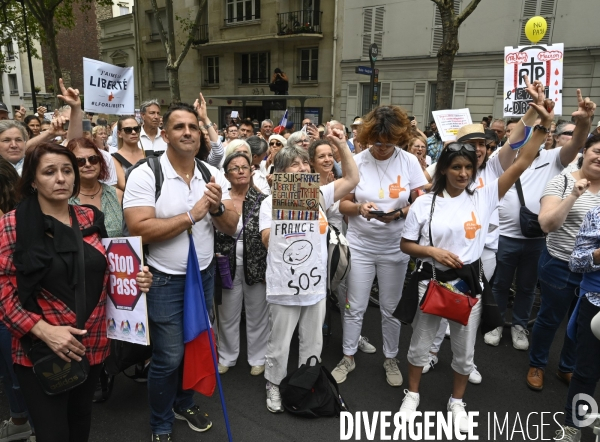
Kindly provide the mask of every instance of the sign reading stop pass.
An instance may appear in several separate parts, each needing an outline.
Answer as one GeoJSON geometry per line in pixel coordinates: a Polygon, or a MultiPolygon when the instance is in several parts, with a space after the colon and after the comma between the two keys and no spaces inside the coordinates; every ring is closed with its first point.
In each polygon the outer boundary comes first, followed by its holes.
{"type": "Polygon", "coordinates": [[[142,262],[140,257],[128,240],[123,238],[117,239],[116,238],[111,240],[106,249],[106,253],[109,269],[109,288],[108,295],[114,305],[118,309],[133,311],[140,297],[140,292],[136,280],[136,276],[141,269],[142,262]]]}

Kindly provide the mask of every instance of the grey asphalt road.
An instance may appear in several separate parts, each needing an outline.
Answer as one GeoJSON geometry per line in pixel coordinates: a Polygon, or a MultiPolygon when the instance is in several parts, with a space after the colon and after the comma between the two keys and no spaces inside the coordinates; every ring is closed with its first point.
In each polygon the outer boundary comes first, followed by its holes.
{"type": "MultiPolygon", "coordinates": [[[[525,380],[528,364],[527,352],[517,351],[512,347],[509,328],[505,330],[500,346],[495,348],[484,345],[482,335],[477,338],[475,361],[483,377],[481,385],[469,385],[464,399],[467,404],[467,411],[479,411],[475,433],[481,440],[516,441],[551,440],[557,427],[553,414],[563,411],[568,387],[555,377],[565,324],[552,347],[544,391],[535,392],[528,389],[525,380]],[[502,424],[506,424],[503,431],[493,425],[494,417],[502,424]]],[[[242,344],[242,352],[237,365],[221,377],[234,441],[239,442],[275,441],[340,441],[340,418],[303,419],[286,413],[274,415],[265,406],[265,381],[262,376],[254,377],[249,374],[250,368],[245,360],[245,344],[242,344]]],[[[377,348],[376,354],[356,354],[357,367],[340,386],[341,393],[352,412],[368,412],[373,419],[373,411],[397,413],[404,394],[406,379],[403,386],[394,388],[387,384],[383,368],[382,341],[379,309],[369,307],[366,314],[363,332],[377,348]]],[[[112,397],[106,403],[94,405],[90,442],[121,441],[151,441],[146,386],[119,375],[116,379],[112,397]]],[[[452,375],[450,342],[445,340],[440,353],[439,364],[422,378],[420,411],[445,411],[451,392],[452,375]]],[[[206,433],[197,433],[189,429],[184,422],[176,421],[174,425],[174,438],[175,442],[228,441],[218,393],[209,398],[197,395],[197,403],[209,414],[214,426],[206,433]]],[[[324,365],[332,370],[342,356],[340,317],[335,312],[332,316],[333,334],[322,355],[324,365]]],[[[403,376],[407,374],[406,355],[412,332],[411,327],[403,327],[400,339],[399,363],[403,376]]],[[[360,439],[353,433],[351,440],[385,440],[378,424],[374,438],[368,439],[363,426],[360,439]]],[[[289,370],[297,366],[298,342],[294,340],[291,348],[289,370]]],[[[7,396],[1,395],[0,400],[0,416],[8,416],[7,396]]],[[[582,441],[595,440],[591,430],[586,429],[582,441]]],[[[392,437],[394,420],[388,419],[393,424],[386,434],[392,437]]],[[[562,414],[554,416],[562,424],[562,414]]]]}

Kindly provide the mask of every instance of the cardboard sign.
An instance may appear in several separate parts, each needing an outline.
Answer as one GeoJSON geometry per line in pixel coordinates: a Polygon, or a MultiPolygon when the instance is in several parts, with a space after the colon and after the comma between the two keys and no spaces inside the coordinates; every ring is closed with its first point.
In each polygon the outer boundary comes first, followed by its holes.
{"type": "Polygon", "coordinates": [[[107,338],[114,339],[140,344],[149,345],[148,322],[146,294],[140,291],[137,285],[136,276],[141,270],[143,263],[142,259],[143,255],[141,237],[102,238],[102,243],[105,248],[109,269],[108,300],[106,309],[107,321],[107,338]]]}
{"type": "Polygon", "coordinates": [[[537,44],[533,46],[505,47],[504,68],[504,117],[510,117],[523,116],[526,112],[532,99],[525,89],[524,75],[528,76],[530,81],[540,80],[544,86],[546,98],[554,100],[555,104],[554,111],[555,115],[562,115],[563,60],[564,52],[564,44],[547,45],[537,44]]]}
{"type": "Polygon", "coordinates": [[[129,115],[134,114],[134,80],[133,67],[123,68],[96,60],[83,58],[84,74],[84,111],[91,112],[121,115],[129,115]]]}
{"type": "Polygon", "coordinates": [[[272,220],[269,242],[269,253],[266,277],[268,296],[296,296],[317,295],[326,293],[326,271],[323,267],[321,256],[321,242],[319,224],[319,220],[309,221],[294,221],[272,220]]]}
{"type": "Polygon", "coordinates": [[[465,108],[466,109],[455,109],[432,111],[433,116],[442,141],[445,142],[456,140],[456,134],[461,127],[468,124],[472,124],[472,121],[469,109],[465,108]]]}
{"type": "Polygon", "coordinates": [[[282,220],[318,220],[319,216],[319,201],[320,175],[317,173],[274,173],[272,183],[272,195],[273,199],[272,214],[273,219],[282,220]]]}

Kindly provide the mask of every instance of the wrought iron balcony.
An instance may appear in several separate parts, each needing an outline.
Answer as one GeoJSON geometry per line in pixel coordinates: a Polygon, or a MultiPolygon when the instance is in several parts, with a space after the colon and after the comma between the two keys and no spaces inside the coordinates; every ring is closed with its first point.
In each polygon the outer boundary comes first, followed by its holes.
{"type": "Polygon", "coordinates": [[[203,24],[198,27],[195,38],[193,41],[194,46],[195,45],[204,44],[209,42],[208,25],[209,24],[203,24]]]}
{"type": "Polygon", "coordinates": [[[278,35],[300,34],[307,33],[322,33],[321,25],[322,19],[322,11],[308,9],[304,10],[296,11],[278,14],[278,35]]]}

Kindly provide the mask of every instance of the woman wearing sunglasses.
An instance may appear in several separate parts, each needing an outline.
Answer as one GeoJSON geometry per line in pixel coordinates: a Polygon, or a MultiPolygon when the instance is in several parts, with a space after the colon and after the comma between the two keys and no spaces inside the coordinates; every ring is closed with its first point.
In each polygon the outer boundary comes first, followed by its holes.
{"type": "Polygon", "coordinates": [[[105,179],[108,173],[108,168],[97,146],[90,140],[86,138],[78,138],[71,140],[66,147],[75,154],[80,177],[80,190],[78,195],[69,199],[69,204],[80,205],[91,205],[96,207],[104,213],[105,226],[109,237],[115,237],[122,236],[122,226],[123,218],[121,205],[123,193],[120,189],[105,184],[100,181],[105,179]]]}
{"type": "Polygon", "coordinates": [[[407,143],[411,133],[409,116],[398,106],[381,106],[372,111],[365,117],[355,139],[362,146],[372,146],[354,157],[360,174],[360,182],[352,192],[342,199],[339,212],[348,217],[347,239],[351,250],[351,267],[347,280],[347,300],[343,318],[343,358],[331,373],[338,383],[345,382],[347,375],[356,368],[354,355],[359,350],[366,353],[374,353],[377,349],[361,336],[363,319],[368,303],[373,280],[377,276],[379,287],[379,295],[383,340],[384,368],[388,384],[397,387],[402,384],[402,377],[395,358],[398,352],[400,329],[400,321],[392,316],[402,295],[402,289],[409,260],[409,256],[401,252],[393,243],[401,234],[411,195],[416,199],[416,190],[427,184],[427,180],[416,157],[398,147],[407,143]]]}
{"type": "Polygon", "coordinates": [[[144,151],[139,146],[139,140],[141,127],[137,121],[133,116],[122,116],[118,121],[117,125],[118,147],[118,151],[112,154],[117,174],[117,188],[124,192],[125,184],[125,176],[128,169],[145,157],[144,151]]]}
{"type": "MultiPolygon", "coordinates": [[[[454,427],[465,433],[469,429],[463,399],[469,376],[473,369],[473,360],[476,332],[482,317],[484,332],[503,323],[483,271],[481,259],[493,213],[506,193],[535,158],[539,148],[550,129],[554,103],[545,99],[540,81],[528,86],[536,100],[530,104],[541,118],[541,125],[535,126],[530,140],[521,150],[515,162],[502,173],[499,178],[474,189],[472,185],[477,175],[477,147],[471,144],[451,143],[441,153],[434,176],[432,192],[417,199],[411,207],[402,235],[400,247],[404,253],[422,260],[404,293],[404,301],[421,299],[428,289],[428,284],[433,275],[439,281],[460,287],[462,292],[478,299],[471,311],[466,326],[450,320],[454,378],[452,393],[446,409],[453,414],[454,427]]],[[[413,333],[408,354],[408,386],[400,411],[409,415],[415,412],[420,402],[419,386],[423,369],[429,362],[429,350],[439,328],[442,317],[426,313],[417,308],[415,317],[412,323],[413,333]]]]}
{"type": "Polygon", "coordinates": [[[266,178],[270,187],[271,184],[271,176],[273,172],[273,167],[274,159],[276,155],[282,148],[287,146],[287,141],[282,135],[274,134],[269,137],[268,145],[269,143],[268,155],[267,159],[261,162],[260,167],[260,173],[266,178]]]}

